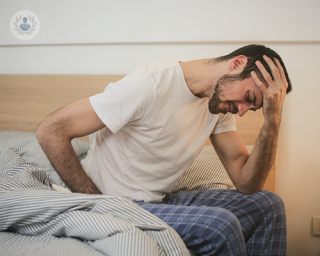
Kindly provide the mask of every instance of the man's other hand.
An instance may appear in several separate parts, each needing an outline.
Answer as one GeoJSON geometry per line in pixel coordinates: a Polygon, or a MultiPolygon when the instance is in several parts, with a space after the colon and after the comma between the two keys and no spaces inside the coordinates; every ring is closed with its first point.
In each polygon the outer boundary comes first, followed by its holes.
{"type": "Polygon", "coordinates": [[[276,64],[268,57],[264,55],[263,57],[271,69],[272,75],[274,79],[273,80],[271,76],[264,67],[261,62],[257,61],[256,64],[262,74],[264,78],[267,83],[266,85],[260,81],[257,75],[253,70],[251,73],[251,75],[257,86],[261,91],[263,95],[263,108],[262,106],[264,116],[266,120],[270,122],[275,121],[279,124],[280,123],[282,106],[285,98],[288,85],[285,74],[283,68],[280,63],[276,57],[274,60],[276,64]]]}

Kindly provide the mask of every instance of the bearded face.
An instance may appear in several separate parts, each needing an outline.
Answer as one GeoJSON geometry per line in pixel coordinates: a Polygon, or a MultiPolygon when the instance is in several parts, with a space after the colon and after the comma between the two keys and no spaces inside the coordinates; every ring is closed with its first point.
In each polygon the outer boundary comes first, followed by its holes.
{"type": "Polygon", "coordinates": [[[228,112],[230,112],[234,114],[238,113],[238,110],[236,102],[227,100],[223,101],[221,98],[223,97],[225,92],[226,92],[234,87],[234,82],[240,79],[238,74],[235,75],[223,75],[223,76],[219,78],[215,87],[214,88],[214,92],[209,102],[208,108],[209,108],[210,113],[214,114],[218,114],[221,113],[225,114],[228,112]]]}

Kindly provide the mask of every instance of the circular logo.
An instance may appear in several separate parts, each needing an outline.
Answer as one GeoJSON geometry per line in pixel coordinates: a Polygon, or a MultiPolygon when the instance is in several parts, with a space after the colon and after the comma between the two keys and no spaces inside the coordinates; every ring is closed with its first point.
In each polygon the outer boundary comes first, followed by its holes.
{"type": "Polygon", "coordinates": [[[40,21],[37,15],[31,11],[26,10],[22,10],[17,12],[12,16],[10,23],[10,28],[13,35],[17,38],[21,40],[29,40],[35,37],[38,33],[40,29],[40,21]]]}

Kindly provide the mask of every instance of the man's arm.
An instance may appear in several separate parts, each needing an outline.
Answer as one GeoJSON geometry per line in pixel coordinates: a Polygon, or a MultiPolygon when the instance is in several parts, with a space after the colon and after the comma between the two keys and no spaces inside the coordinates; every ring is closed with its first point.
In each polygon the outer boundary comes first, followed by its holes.
{"type": "Polygon", "coordinates": [[[87,175],[83,169],[81,164],[71,144],[71,140],[74,138],[88,135],[105,127],[104,123],[102,122],[93,109],[88,98],[75,102],[60,109],[49,116],[39,125],[36,132],[36,136],[40,144],[53,166],[60,176],[61,178],[73,192],[92,194],[102,194],[99,190],[87,175]]]}
{"type": "Polygon", "coordinates": [[[264,57],[271,69],[274,81],[261,63],[257,62],[256,64],[263,75],[267,83],[267,88],[258,78],[253,71],[251,75],[263,95],[263,112],[265,120],[251,155],[247,151],[243,142],[239,135],[235,132],[229,132],[213,135],[210,138],[214,146],[217,153],[229,174],[239,192],[246,194],[251,194],[262,190],[264,184],[270,170],[274,162],[276,154],[277,144],[282,107],[288,85],[283,69],[276,58],[277,67],[268,57],[264,57]]]}

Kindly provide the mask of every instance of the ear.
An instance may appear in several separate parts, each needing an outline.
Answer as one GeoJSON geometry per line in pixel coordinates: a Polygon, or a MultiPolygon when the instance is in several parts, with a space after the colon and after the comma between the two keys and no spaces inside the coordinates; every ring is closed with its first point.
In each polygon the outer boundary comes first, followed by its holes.
{"type": "Polygon", "coordinates": [[[230,62],[229,69],[231,72],[234,71],[238,71],[243,70],[245,66],[246,66],[248,61],[247,57],[243,55],[241,55],[234,57],[230,62]]]}

